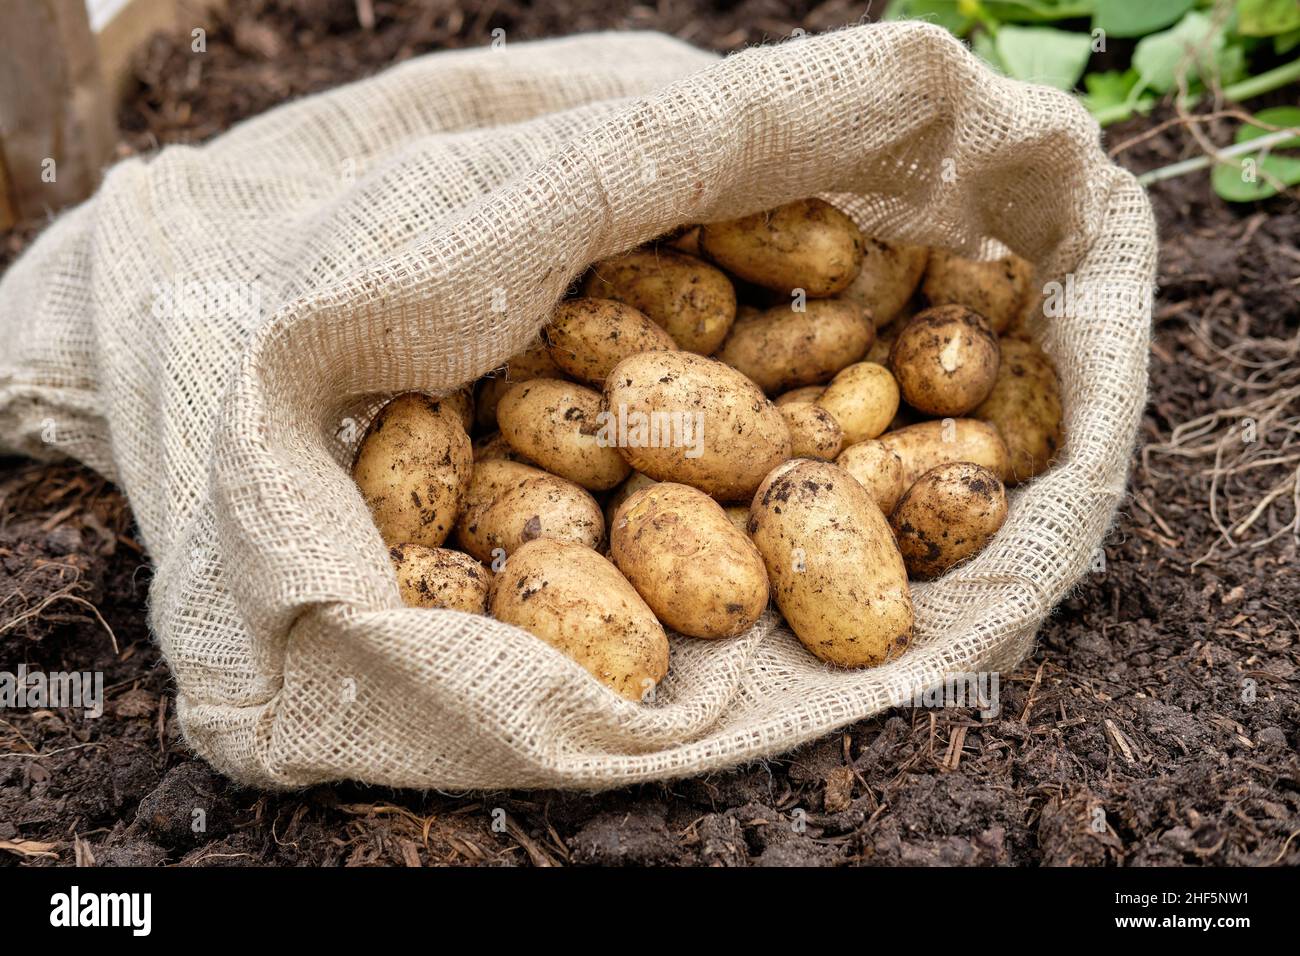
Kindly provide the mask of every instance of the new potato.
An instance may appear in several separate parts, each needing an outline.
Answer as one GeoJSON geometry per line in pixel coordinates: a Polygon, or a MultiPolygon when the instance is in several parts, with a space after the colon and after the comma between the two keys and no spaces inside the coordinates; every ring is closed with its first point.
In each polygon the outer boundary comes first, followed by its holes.
{"type": "Polygon", "coordinates": [[[412,543],[436,548],[443,543],[454,526],[470,481],[473,464],[471,443],[460,422],[460,411],[454,406],[413,391],[394,398],[376,415],[360,445],[353,467],[353,475],[385,543],[391,546],[412,543]]]}
{"type": "Polygon", "coordinates": [[[899,656],[908,646],[913,632],[913,610],[904,565],[887,521],[864,487],[846,471],[830,463],[798,459],[774,471],[757,490],[751,508],[751,537],[763,557],[775,599],[792,630],[804,646],[822,660],[845,667],[875,666],[899,656]]]}
{"type": "Polygon", "coordinates": [[[817,398],[815,404],[828,411],[839,424],[843,431],[845,444],[850,445],[877,437],[887,429],[897,412],[900,398],[899,388],[891,372],[883,366],[870,362],[859,362],[842,369],[817,398]]]}
{"type": "Polygon", "coordinates": [[[617,450],[602,443],[599,438],[601,397],[598,392],[570,382],[553,379],[535,379],[512,386],[501,398],[496,414],[502,434],[516,452],[547,470],[591,490],[608,490],[626,479],[629,468],[617,450]]]}
{"type": "Polygon", "coordinates": [[[554,310],[550,323],[544,331],[548,352],[557,366],[574,378],[599,387],[612,368],[624,358],[642,351],[677,349],[672,335],[632,306],[614,300],[583,297],[563,301],[554,310]]]}
{"type": "Polygon", "coordinates": [[[550,474],[543,474],[523,481],[505,490],[484,508],[476,511],[471,521],[467,522],[461,542],[468,552],[484,562],[491,562],[496,570],[502,556],[509,556],[526,542],[539,538],[562,540],[594,549],[599,549],[605,535],[605,524],[600,506],[590,494],[578,485],[550,474]]]}
{"type": "Polygon", "coordinates": [[[748,498],[770,470],[790,456],[791,436],[779,410],[743,375],[720,362],[687,352],[663,352],[640,353],[621,362],[606,379],[603,407],[616,431],[611,437],[630,466],[657,481],[672,481],[691,485],[724,502],[748,498]]]}
{"type": "Polygon", "coordinates": [[[1054,460],[1063,440],[1062,419],[1063,413],[1058,376],[1050,358],[1035,344],[1026,340],[1004,338],[1000,343],[1001,359],[998,376],[993,388],[986,400],[971,412],[972,417],[985,421],[995,426],[1006,444],[1010,457],[1007,484],[1016,484],[1034,477],[1046,470],[1054,460]]]}
{"type": "Polygon", "coordinates": [[[666,247],[635,250],[597,263],[584,285],[582,293],[588,297],[614,299],[636,308],[665,329],[681,349],[708,356],[718,348],[735,320],[736,300],[734,288],[725,274],[707,262],[666,247]]]}
{"type": "Polygon", "coordinates": [[[996,380],[999,363],[998,342],[986,319],[964,306],[948,305],[930,308],[914,316],[900,331],[891,349],[889,365],[903,399],[919,411],[936,416],[957,416],[966,414],[988,397],[996,380]]]}
{"type": "Polygon", "coordinates": [[[475,406],[475,422],[480,431],[488,431],[497,428],[497,406],[501,397],[514,384],[536,378],[564,378],[564,372],[552,360],[544,344],[538,344],[512,358],[501,368],[479,380],[475,406]]]}
{"type": "Polygon", "coordinates": [[[861,268],[854,280],[840,293],[842,297],[857,303],[870,312],[878,329],[888,325],[902,314],[916,290],[924,274],[929,257],[929,247],[890,242],[868,237],[864,245],[864,256],[861,268]]]}
{"type": "Polygon", "coordinates": [[[838,372],[863,357],[874,339],[874,328],[855,304],[842,299],[823,299],[806,301],[804,311],[795,311],[788,303],[767,309],[754,318],[736,324],[715,356],[740,371],[769,394],[828,381],[838,372]]]}
{"type": "Polygon", "coordinates": [[[702,225],[698,244],[704,254],[732,274],[744,280],[785,295],[799,289],[816,298],[834,295],[848,286],[861,269],[864,239],[854,222],[831,205],[819,199],[804,199],[738,219],[702,225]]]}
{"type": "Polygon", "coordinates": [[[413,544],[402,544],[389,549],[403,603],[412,607],[452,609],[479,614],[486,614],[490,575],[478,561],[462,552],[413,544]]]}
{"type": "Polygon", "coordinates": [[[489,604],[491,615],[499,620],[521,627],[574,659],[592,675],[627,700],[642,700],[668,672],[669,646],[664,629],[639,594],[609,561],[590,549],[577,544],[543,538],[532,541],[515,550],[493,582],[489,604]]]}
{"type": "Polygon", "coordinates": [[[903,465],[903,488],[908,488],[925,472],[941,464],[957,461],[969,461],[984,466],[1002,480],[1009,474],[1010,462],[1008,448],[993,425],[973,419],[959,418],[923,422],[890,431],[880,437],[881,444],[898,455],[903,465]]]}
{"type": "Polygon", "coordinates": [[[1002,482],[989,470],[972,462],[959,461],[940,465],[923,474],[901,498],[889,519],[910,576],[922,580],[934,578],[981,551],[1001,526],[1007,514],[1007,500],[1002,482]]]}
{"type": "Polygon", "coordinates": [[[743,633],[758,619],[768,604],[768,583],[763,561],[749,537],[737,530],[722,507],[702,491],[683,485],[664,481],[636,492],[620,508],[610,532],[611,558],[664,625],[680,633],[699,638],[723,638],[743,633]]]}
{"type": "Polygon", "coordinates": [[[834,462],[861,483],[885,516],[889,514],[905,490],[903,462],[899,456],[879,440],[866,440],[851,445],[843,450],[834,462]]]}
{"type": "Polygon", "coordinates": [[[791,439],[791,456],[798,458],[812,458],[832,461],[840,452],[844,443],[844,432],[830,411],[811,403],[788,403],[778,406],[790,431],[791,439]]]}
{"type": "Polygon", "coordinates": [[[1014,254],[991,262],[966,259],[946,250],[935,249],[931,251],[921,293],[932,306],[955,304],[965,306],[985,316],[994,332],[1001,333],[1016,319],[1030,295],[1033,272],[1032,265],[1014,254]]]}

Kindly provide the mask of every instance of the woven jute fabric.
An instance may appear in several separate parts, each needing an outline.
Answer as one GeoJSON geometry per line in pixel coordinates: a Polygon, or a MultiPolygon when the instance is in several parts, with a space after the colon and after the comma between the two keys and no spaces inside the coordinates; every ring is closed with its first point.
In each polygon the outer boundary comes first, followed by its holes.
{"type": "Polygon", "coordinates": [[[293,787],[346,778],[386,785],[459,789],[561,787],[594,789],[690,775],[777,754],[904,700],[950,673],[1007,669],[1023,658],[1049,609],[1086,573],[1121,498],[1145,389],[1156,231],[1146,198],[1131,176],[1106,161],[1094,122],[1064,93],[996,77],[946,32],[924,24],[885,24],[796,39],[721,59],[657,34],[611,34],[424,56],[368,80],[277,108],[200,147],[174,147],[114,166],[95,198],[56,220],[0,283],[0,436],[6,448],[41,457],[73,456],[115,480],[128,497],[155,568],[149,619],[174,677],[180,722],[190,746],[228,776],[255,786],[293,787]],[[917,638],[902,659],[872,670],[842,671],[817,662],[771,613],[745,636],[715,643],[673,637],[671,671],[651,703],[626,703],[528,632],[483,617],[402,607],[386,549],[347,470],[357,441],[383,396],[415,388],[437,394],[472,381],[527,345],[571,282],[591,263],[687,223],[736,217],[813,194],[833,198],[871,234],[988,255],[1006,247],[1032,260],[1044,282],[1072,280],[1089,294],[1037,326],[1060,371],[1067,420],[1062,464],[1013,494],[1009,520],[984,554],[936,583],[916,585],[917,638]]]}

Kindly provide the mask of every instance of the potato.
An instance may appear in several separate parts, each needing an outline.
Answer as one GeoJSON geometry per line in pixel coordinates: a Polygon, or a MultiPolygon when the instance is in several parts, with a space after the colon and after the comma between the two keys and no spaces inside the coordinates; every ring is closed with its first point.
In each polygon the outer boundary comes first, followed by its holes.
{"type": "Polygon", "coordinates": [[[353,467],[353,476],[373,516],[379,532],[388,546],[410,543],[440,547],[454,526],[469,484],[473,466],[471,445],[455,406],[412,391],[393,399],[376,415],[360,445],[353,467]]]}
{"type": "Polygon", "coordinates": [[[724,505],[724,512],[735,528],[743,534],[748,535],[748,530],[750,511],[748,505],[724,505]]]}
{"type": "Polygon", "coordinates": [[[638,491],[658,483],[641,472],[634,470],[624,482],[609,495],[606,501],[604,511],[607,528],[612,528],[615,520],[618,508],[629,498],[638,491]]]}
{"type": "Polygon", "coordinates": [[[476,559],[458,551],[412,544],[403,544],[390,548],[390,555],[396,574],[400,593],[404,604],[414,607],[450,609],[485,615],[491,576],[476,559]]]}
{"type": "Polygon", "coordinates": [[[599,386],[613,367],[624,358],[641,351],[677,349],[674,340],[666,331],[632,306],[610,299],[576,298],[561,302],[553,312],[550,324],[542,331],[549,354],[558,367],[576,379],[599,386]]]}
{"type": "Polygon", "coordinates": [[[474,440],[472,444],[473,456],[475,463],[492,460],[509,460],[527,463],[526,459],[511,447],[509,443],[499,431],[495,431],[489,434],[474,440]]]}
{"type": "Polygon", "coordinates": [[[867,440],[850,445],[835,459],[835,463],[845,470],[861,483],[884,514],[889,514],[905,490],[903,463],[898,455],[878,440],[867,440]]]}
{"type": "Polygon", "coordinates": [[[989,396],[971,413],[973,417],[994,425],[1006,444],[1009,454],[1008,484],[1016,484],[1037,476],[1052,464],[1063,440],[1062,419],[1063,414],[1058,377],[1052,361],[1036,344],[1026,340],[1006,338],[1000,341],[1001,358],[997,380],[989,396]]]}
{"type": "Polygon", "coordinates": [[[583,294],[589,297],[614,299],[637,309],[666,330],[681,349],[706,355],[716,350],[733,324],[736,313],[735,290],[726,275],[707,262],[671,249],[661,248],[638,249],[598,263],[584,284],[583,294]]]}
{"type": "Polygon", "coordinates": [[[646,352],[630,357],[618,365],[605,382],[603,410],[608,414],[606,440],[614,442],[631,467],[658,481],[673,481],[691,485],[724,502],[746,499],[773,467],[790,456],[790,433],[780,412],[746,377],[718,361],[686,352],[646,352]]]}
{"type": "Polygon", "coordinates": [[[768,582],[763,561],[749,537],[736,529],[721,506],[703,492],[685,485],[664,481],[636,492],[624,503],[610,531],[611,558],[664,625],[680,633],[699,638],[731,637],[749,630],[768,604],[768,582]]]}
{"type": "Polygon", "coordinates": [[[705,255],[735,276],[784,295],[801,288],[810,297],[820,298],[835,295],[851,283],[861,268],[863,256],[863,237],[851,219],[825,201],[809,198],[735,220],[703,224],[699,239],[700,248],[705,255]]]}
{"type": "Polygon", "coordinates": [[[856,278],[841,292],[841,297],[856,302],[871,313],[877,330],[888,325],[904,313],[924,274],[929,256],[928,247],[889,242],[873,238],[865,238],[863,264],[856,278]]]}
{"type": "Polygon", "coordinates": [[[900,330],[911,317],[913,313],[909,309],[905,309],[903,313],[890,326],[877,329],[876,337],[863,360],[887,367],[889,354],[900,330]]]}
{"type": "Polygon", "coordinates": [[[485,507],[477,510],[464,526],[464,533],[459,540],[469,553],[499,570],[501,557],[510,555],[524,543],[537,538],[563,540],[595,549],[600,547],[605,535],[605,525],[600,506],[588,492],[569,481],[547,473],[521,481],[506,489],[485,507]]]}
{"type": "Polygon", "coordinates": [[[699,245],[700,225],[686,225],[675,230],[662,240],[662,244],[684,253],[697,257],[701,256],[699,245]]]}
{"type": "Polygon", "coordinates": [[[666,634],[654,614],[615,566],[591,549],[568,542],[542,538],[530,541],[514,552],[494,580],[488,606],[494,618],[523,628],[575,660],[601,682],[626,699],[637,701],[648,695],[668,671],[669,647],[666,634]]]}
{"type": "Polygon", "coordinates": [[[960,418],[922,422],[883,434],[879,440],[884,446],[898,455],[903,465],[903,486],[906,490],[924,473],[941,464],[957,461],[967,461],[982,465],[1004,480],[1009,473],[1009,452],[996,428],[987,423],[973,419],[960,418]]]}
{"type": "Polygon", "coordinates": [[[825,390],[825,386],[816,385],[801,387],[784,392],[773,399],[774,404],[779,407],[789,404],[809,403],[814,402],[825,390]]]}
{"type": "Polygon", "coordinates": [[[984,316],[995,333],[1001,333],[1018,315],[1031,292],[1033,269],[1027,261],[1015,255],[992,261],[981,261],[966,259],[946,250],[936,249],[931,251],[921,292],[931,306],[956,304],[965,306],[984,316]]]}
{"type": "Polygon", "coordinates": [[[764,560],[776,602],[799,641],[818,658],[845,667],[875,666],[897,657],[907,648],[913,632],[913,610],[904,565],[884,516],[860,482],[834,464],[797,459],[774,471],[757,490],[751,507],[750,534],[764,560]]]}
{"type": "Polygon", "coordinates": [[[999,360],[997,339],[984,317],[964,306],[950,305],[931,308],[917,314],[900,331],[890,352],[889,365],[904,400],[919,411],[936,416],[958,416],[966,414],[987,398],[996,380],[999,360]]]}
{"type": "Polygon", "coordinates": [[[480,430],[489,431],[498,428],[496,412],[500,398],[513,384],[537,378],[565,378],[564,372],[552,360],[544,344],[539,344],[513,357],[500,369],[479,380],[475,405],[475,423],[480,430]]]}
{"type": "Polygon", "coordinates": [[[831,413],[843,431],[845,444],[849,445],[877,437],[886,430],[897,412],[899,403],[899,388],[893,376],[887,368],[871,362],[860,362],[849,366],[840,371],[814,403],[831,413]]]}
{"type": "Polygon", "coordinates": [[[991,471],[977,464],[961,461],[940,465],[924,473],[902,497],[889,519],[910,576],[921,580],[934,578],[981,551],[1001,526],[1007,514],[1007,500],[1003,484],[991,471]]]}
{"type": "Polygon", "coordinates": [[[459,547],[469,553],[489,553],[491,548],[485,548],[478,527],[478,521],[484,511],[507,491],[528,480],[549,475],[545,471],[527,464],[507,459],[487,459],[475,464],[456,526],[456,542],[459,547]]]}
{"type": "Polygon", "coordinates": [[[534,379],[513,385],[501,398],[497,412],[502,434],[516,452],[547,470],[591,490],[608,490],[625,479],[630,469],[616,449],[602,443],[599,437],[601,396],[598,392],[570,382],[553,379],[534,379]]]}
{"type": "Polygon", "coordinates": [[[837,299],[809,300],[804,311],[794,311],[789,304],[767,309],[756,318],[736,324],[715,357],[739,370],[769,394],[807,385],[824,383],[845,367],[861,359],[874,339],[874,328],[853,303],[837,299]]]}
{"type": "Polygon", "coordinates": [[[793,457],[832,460],[840,453],[844,443],[844,433],[836,419],[826,409],[811,403],[793,403],[778,406],[790,431],[792,445],[791,452],[793,457]]]}

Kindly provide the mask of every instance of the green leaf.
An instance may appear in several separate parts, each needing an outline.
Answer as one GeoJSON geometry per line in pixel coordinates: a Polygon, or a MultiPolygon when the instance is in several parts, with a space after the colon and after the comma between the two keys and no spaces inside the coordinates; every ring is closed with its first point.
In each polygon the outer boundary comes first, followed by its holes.
{"type": "Polygon", "coordinates": [[[1039,23],[1088,17],[1093,14],[1097,0],[985,0],[979,4],[987,15],[1002,23],[1039,23]]]}
{"type": "Polygon", "coordinates": [[[1222,31],[1216,30],[1210,18],[1196,11],[1188,12],[1172,29],[1147,36],[1138,42],[1133,54],[1132,63],[1139,75],[1139,87],[1164,94],[1175,87],[1179,71],[1185,69],[1188,82],[1200,77],[1200,66],[1206,59],[1215,57],[1223,47],[1224,37],[1222,31]]]}
{"type": "Polygon", "coordinates": [[[1130,94],[1138,82],[1137,72],[1131,69],[1126,71],[1110,71],[1088,74],[1084,79],[1086,93],[1083,100],[1090,112],[1095,113],[1110,107],[1116,107],[1127,102],[1130,94]]]}
{"type": "MultiPolygon", "coordinates": [[[[1292,155],[1278,155],[1277,150],[1300,148],[1300,133],[1271,147],[1267,155],[1261,159],[1258,154],[1241,157],[1235,162],[1217,163],[1212,173],[1212,184],[1217,194],[1229,202],[1250,202],[1268,198],[1276,194],[1278,190],[1269,177],[1288,186],[1300,184],[1300,157],[1292,155]]],[[[1300,107],[1277,107],[1259,111],[1254,117],[1261,125],[1242,125],[1234,138],[1237,143],[1247,142],[1272,133],[1266,126],[1300,129],[1300,107]]]]}
{"type": "Polygon", "coordinates": [[[1003,26],[998,31],[995,41],[996,51],[1008,74],[1017,79],[1047,84],[1065,90],[1072,89],[1083,74],[1092,52],[1091,37],[1087,34],[1064,31],[1045,27],[1027,27],[1003,26]]]}
{"type": "Polygon", "coordinates": [[[1300,29],[1300,4],[1293,0],[1237,0],[1236,8],[1238,24],[1238,32],[1244,36],[1273,36],[1300,29]]]}
{"type": "Polygon", "coordinates": [[[1139,2],[1132,0],[1097,0],[1092,23],[1094,28],[1104,30],[1107,35],[1124,38],[1144,36],[1174,24],[1195,5],[1196,0],[1146,0],[1139,2]]]}
{"type": "Polygon", "coordinates": [[[1279,55],[1283,55],[1300,45],[1300,28],[1287,33],[1281,34],[1273,38],[1273,42],[1274,52],[1279,55]]]}
{"type": "Polygon", "coordinates": [[[957,0],[891,0],[884,14],[884,20],[922,20],[933,23],[946,29],[958,36],[964,35],[971,27],[974,21],[963,12],[957,0]]]}

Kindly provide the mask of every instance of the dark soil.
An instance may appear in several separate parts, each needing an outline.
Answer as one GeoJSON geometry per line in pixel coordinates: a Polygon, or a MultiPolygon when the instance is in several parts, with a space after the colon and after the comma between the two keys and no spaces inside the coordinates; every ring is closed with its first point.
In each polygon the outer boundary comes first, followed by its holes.
{"type": "MultiPolygon", "coordinates": [[[[145,608],[151,573],[120,494],[79,466],[0,461],[0,669],[103,670],[109,703],[99,720],[74,711],[10,710],[0,718],[0,863],[195,864],[669,864],[673,865],[904,864],[1300,864],[1300,696],[1297,692],[1300,586],[1290,493],[1279,496],[1233,547],[1222,542],[1210,509],[1212,457],[1170,455],[1164,445],[1179,424],[1280,391],[1294,377],[1300,330],[1300,208],[1284,197],[1251,207],[1229,207],[1214,197],[1203,174],[1160,183],[1152,192],[1163,238],[1150,402],[1130,491],[1099,566],[1043,627],[1034,657],[1002,680],[1002,715],[989,721],[967,710],[894,710],[780,759],[696,780],[596,796],[541,792],[459,797],[343,785],[277,796],[235,788],[186,751],[174,718],[169,674],[148,634],[145,608]]],[[[485,42],[496,26],[514,40],[607,27],[659,28],[719,50],[856,20],[863,7],[831,1],[815,7],[764,0],[706,8],[673,0],[649,6],[580,0],[530,5],[505,0],[468,15],[449,5],[375,1],[376,30],[358,31],[354,0],[233,3],[238,15],[212,23],[201,77],[185,69],[188,38],[157,38],[141,56],[140,87],[122,110],[123,154],[205,137],[282,100],[376,71],[391,62],[432,49],[485,42]]],[[[1285,464],[1222,475],[1215,489],[1218,519],[1234,527],[1287,473],[1285,464]]],[[[1119,154],[1134,169],[1153,168],[1196,151],[1177,125],[1119,154]]],[[[1259,424],[1261,460],[1295,454],[1300,399],[1259,424]]],[[[3,257],[10,260],[42,225],[29,222],[4,239],[3,257]]],[[[1106,134],[1113,146],[1154,127],[1138,119],[1106,134]]],[[[1238,427],[1235,411],[1215,428],[1238,427]]]]}

